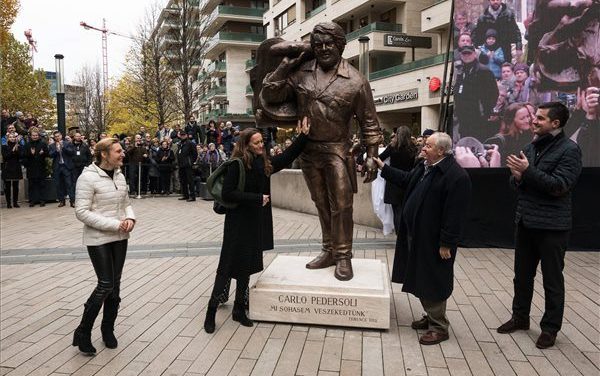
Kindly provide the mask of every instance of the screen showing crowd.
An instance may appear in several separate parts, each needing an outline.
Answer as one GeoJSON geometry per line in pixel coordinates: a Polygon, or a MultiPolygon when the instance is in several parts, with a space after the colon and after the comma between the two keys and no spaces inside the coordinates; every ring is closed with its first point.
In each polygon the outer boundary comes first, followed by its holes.
{"type": "Polygon", "coordinates": [[[454,40],[454,105],[452,135],[457,159],[463,167],[506,167],[506,157],[512,154],[519,155],[519,151],[534,138],[533,125],[538,104],[551,101],[560,101],[570,109],[571,116],[563,131],[581,147],[584,167],[600,167],[600,125],[599,121],[600,71],[600,48],[598,44],[600,21],[600,0],[565,1],[551,0],[522,1],[480,0],[456,0],[453,26],[454,40]]]}

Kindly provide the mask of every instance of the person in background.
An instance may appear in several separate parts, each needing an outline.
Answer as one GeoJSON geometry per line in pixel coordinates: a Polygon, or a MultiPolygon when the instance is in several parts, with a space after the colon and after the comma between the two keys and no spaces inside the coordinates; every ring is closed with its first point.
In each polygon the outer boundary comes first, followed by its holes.
{"type": "Polygon", "coordinates": [[[48,145],[40,139],[40,133],[37,127],[31,127],[29,133],[29,142],[25,145],[24,152],[24,158],[28,183],[29,208],[37,204],[41,207],[45,206],[44,196],[45,186],[45,179],[48,175],[46,171],[46,160],[49,156],[48,145]]]}
{"type": "Polygon", "coordinates": [[[159,173],[160,175],[159,186],[160,194],[167,195],[171,194],[171,176],[175,160],[175,156],[173,152],[170,148],[168,140],[162,140],[160,149],[157,154],[157,158],[159,173]]]}
{"type": "Polygon", "coordinates": [[[118,341],[114,333],[114,327],[120,303],[120,284],[127,251],[128,234],[135,228],[136,220],[129,198],[125,179],[119,168],[123,165],[124,152],[117,138],[107,138],[100,141],[96,146],[95,162],[85,168],[77,182],[77,188],[75,215],[84,224],[83,240],[97,277],[97,285],[85,303],[81,322],[74,332],[72,345],[77,347],[85,354],[92,355],[97,352],[91,341],[91,330],[102,306],[103,314],[101,326],[102,339],[107,348],[113,349],[118,346],[118,341]]]}
{"type": "Polygon", "coordinates": [[[479,48],[482,54],[486,55],[488,57],[488,61],[487,65],[490,71],[493,73],[496,80],[501,80],[501,68],[503,63],[505,62],[504,57],[504,53],[497,43],[497,34],[495,29],[489,29],[486,33],[486,37],[485,44],[481,45],[479,48]]]}
{"type": "MultiPolygon", "coordinates": [[[[410,171],[414,167],[418,150],[413,143],[411,139],[411,132],[409,128],[405,126],[400,126],[392,136],[391,144],[379,155],[379,159],[383,161],[389,158],[391,167],[405,171],[410,171]]],[[[384,203],[392,205],[394,219],[394,228],[397,235],[399,233],[401,212],[402,208],[402,203],[404,196],[404,190],[388,181],[386,181],[384,195],[384,203]]]]}
{"type": "Polygon", "coordinates": [[[177,153],[177,160],[179,167],[179,177],[182,196],[179,200],[185,200],[189,202],[196,201],[195,191],[192,166],[197,157],[196,152],[196,145],[192,142],[188,140],[188,135],[183,130],[179,132],[179,137],[181,141],[177,153]]]}
{"type": "Polygon", "coordinates": [[[498,151],[501,157],[502,168],[506,166],[506,156],[513,154],[518,155],[520,152],[533,139],[532,120],[529,111],[524,103],[515,103],[508,106],[504,113],[502,124],[503,131],[488,139],[483,143],[498,145],[498,151]]]}
{"type": "Polygon", "coordinates": [[[57,195],[59,202],[58,207],[62,207],[66,205],[65,203],[66,195],[70,196],[69,197],[71,207],[75,207],[75,191],[73,175],[74,166],[72,158],[75,156],[75,151],[72,143],[62,140],[62,136],[61,132],[57,131],[53,133],[54,139],[54,143],[49,146],[49,155],[53,160],[52,166],[53,172],[53,177],[56,185],[57,195]]]}
{"type": "Polygon", "coordinates": [[[1,146],[2,160],[2,165],[1,172],[7,206],[7,208],[19,208],[18,200],[19,196],[19,181],[23,179],[22,169],[20,161],[24,150],[18,141],[16,133],[7,133],[7,143],[1,146]]]}
{"type": "Polygon", "coordinates": [[[504,52],[506,62],[512,62],[512,49],[511,44],[516,44],[516,60],[520,59],[523,53],[522,46],[521,32],[516,21],[515,12],[506,4],[502,3],[502,0],[489,0],[489,5],[478,19],[472,34],[475,45],[483,45],[485,42],[487,30],[492,29],[497,30],[497,42],[499,46],[504,52]]]}
{"type": "Polygon", "coordinates": [[[73,146],[75,153],[72,159],[73,159],[74,168],[73,173],[73,185],[75,185],[78,178],[81,174],[84,168],[92,162],[92,154],[89,147],[83,142],[82,135],[77,131],[74,136],[73,142],[73,146]]]}
{"type": "Polygon", "coordinates": [[[159,184],[160,176],[160,172],[158,166],[158,153],[160,149],[158,138],[154,138],[151,142],[151,145],[149,149],[149,156],[148,160],[149,164],[148,170],[149,184],[149,189],[151,194],[156,194],[160,192],[159,184]]]}
{"type": "Polygon", "coordinates": [[[128,171],[130,194],[137,195],[143,187],[140,185],[142,165],[147,162],[148,152],[144,145],[141,134],[136,134],[134,140],[134,144],[129,146],[125,151],[129,161],[129,167],[128,171]]]}

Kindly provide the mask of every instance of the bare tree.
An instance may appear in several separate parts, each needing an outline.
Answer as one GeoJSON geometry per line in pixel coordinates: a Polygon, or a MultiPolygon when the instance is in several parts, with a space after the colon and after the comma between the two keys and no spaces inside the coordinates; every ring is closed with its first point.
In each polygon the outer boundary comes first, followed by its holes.
{"type": "Polygon", "coordinates": [[[138,106],[146,108],[150,120],[159,124],[167,124],[177,119],[177,93],[173,83],[173,76],[170,71],[161,49],[162,38],[155,28],[160,18],[161,8],[156,2],[148,7],[145,16],[138,26],[137,33],[131,55],[127,65],[127,71],[137,82],[142,88],[143,94],[139,100],[143,103],[137,103],[138,106]]]}
{"type": "Polygon", "coordinates": [[[167,50],[163,50],[163,55],[177,83],[177,87],[179,96],[178,107],[185,120],[192,114],[194,97],[197,97],[194,86],[194,82],[197,81],[197,72],[203,70],[205,62],[203,58],[208,42],[208,38],[204,35],[203,31],[208,22],[200,22],[198,0],[172,0],[170,9],[177,13],[177,27],[170,30],[165,36],[175,42],[175,48],[171,48],[167,50]]]}
{"type": "Polygon", "coordinates": [[[76,85],[83,87],[82,94],[80,98],[81,103],[76,106],[81,109],[79,116],[81,131],[88,135],[93,133],[98,134],[105,131],[107,127],[107,115],[103,100],[103,89],[99,65],[92,68],[86,65],[77,73],[76,80],[76,85]]]}

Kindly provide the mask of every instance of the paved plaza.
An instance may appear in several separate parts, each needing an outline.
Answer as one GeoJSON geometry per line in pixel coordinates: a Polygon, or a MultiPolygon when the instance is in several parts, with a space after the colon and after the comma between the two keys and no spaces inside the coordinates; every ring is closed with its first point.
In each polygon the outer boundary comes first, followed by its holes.
{"type": "MultiPolygon", "coordinates": [[[[411,321],[420,318],[422,310],[417,299],[401,292],[401,285],[392,284],[391,329],[386,331],[259,322],[249,329],[231,320],[233,298],[218,310],[216,333],[205,334],[202,325],[217,266],[224,217],[213,213],[211,202],[186,203],[171,197],[135,200],[133,205],[139,220],[132,236],[122,282],[122,306],[116,325],[119,348],[106,349],[101,340],[98,319],[91,338],[99,353],[93,357],[82,356],[71,344],[72,334],[79,322],[84,302],[97,282],[82,242],[82,226],[74,217],[73,209],[48,205],[44,208],[1,209],[0,375],[258,375],[541,375],[600,375],[600,252],[567,252],[565,269],[566,305],[563,328],[553,349],[541,350],[534,347],[544,303],[541,274],[537,277],[532,309],[532,325],[530,331],[498,335],[494,329],[511,315],[513,250],[495,249],[460,249],[455,266],[455,290],[448,302],[448,315],[451,323],[450,340],[434,346],[423,346],[418,343],[418,332],[410,328],[411,321]]],[[[307,256],[318,253],[320,233],[318,217],[274,208],[276,250],[265,253],[265,267],[279,254],[307,256]]],[[[379,229],[355,225],[355,257],[380,259],[391,266],[395,237],[384,237],[379,229]]]]}

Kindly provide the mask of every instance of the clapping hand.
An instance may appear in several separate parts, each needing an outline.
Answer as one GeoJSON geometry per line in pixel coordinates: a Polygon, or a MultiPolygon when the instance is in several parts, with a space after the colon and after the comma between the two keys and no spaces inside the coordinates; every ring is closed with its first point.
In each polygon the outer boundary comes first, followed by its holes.
{"type": "Polygon", "coordinates": [[[529,162],[522,150],[520,153],[520,157],[518,157],[513,154],[509,155],[507,159],[507,165],[511,171],[512,175],[518,180],[520,180],[524,172],[529,166],[529,162]]]}
{"type": "Polygon", "coordinates": [[[441,258],[446,260],[451,258],[451,255],[450,248],[446,247],[440,247],[439,251],[440,255],[441,258]]]}

